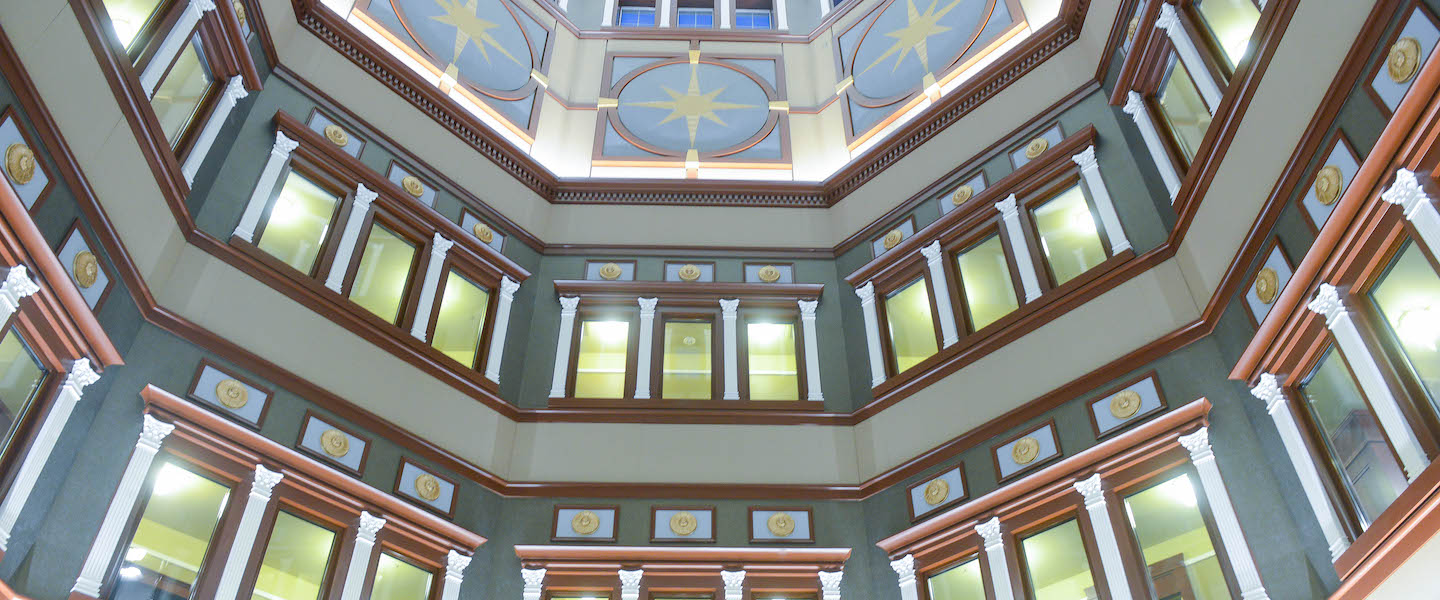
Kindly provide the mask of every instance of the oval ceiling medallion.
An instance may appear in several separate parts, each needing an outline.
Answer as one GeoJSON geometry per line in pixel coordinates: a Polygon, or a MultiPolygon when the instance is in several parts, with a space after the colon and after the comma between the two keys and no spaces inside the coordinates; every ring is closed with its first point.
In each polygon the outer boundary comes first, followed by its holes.
{"type": "Polygon", "coordinates": [[[1028,159],[1034,159],[1038,157],[1049,148],[1049,141],[1043,137],[1036,138],[1027,144],[1024,153],[1028,159]]]}
{"type": "Polygon", "coordinates": [[[696,531],[698,526],[698,521],[696,517],[690,513],[682,511],[673,515],[670,519],[669,526],[672,532],[677,535],[684,536],[688,536],[696,531]]]}
{"type": "Polygon", "coordinates": [[[617,92],[618,133],[636,146],[649,151],[683,154],[693,150],[699,153],[721,153],[738,148],[759,135],[771,118],[770,95],[759,81],[722,61],[701,63],[675,62],[651,68],[644,67],[617,92]]]}
{"type": "Polygon", "coordinates": [[[701,277],[702,273],[701,269],[697,265],[691,264],[686,264],[678,269],[677,274],[682,281],[693,282],[697,280],[701,277]]]}
{"type": "Polygon", "coordinates": [[[332,124],[326,126],[323,130],[324,136],[333,144],[342,148],[348,145],[349,141],[349,137],[347,132],[337,125],[332,124]]]}
{"type": "Polygon", "coordinates": [[[924,499],[927,504],[931,506],[939,505],[947,499],[949,494],[949,483],[941,479],[937,479],[930,482],[926,487],[924,491],[924,499]]]}
{"type": "Polygon", "coordinates": [[[225,379],[218,383],[215,389],[215,393],[218,400],[222,405],[233,410],[243,408],[248,402],[248,390],[243,384],[234,379],[225,379]]]}
{"type": "Polygon", "coordinates": [[[1278,294],[1278,273],[1272,268],[1266,267],[1261,269],[1256,278],[1254,286],[1254,291],[1257,298],[1264,304],[1268,305],[1274,302],[1278,294]]]}
{"type": "Polygon", "coordinates": [[[1388,75],[1396,83],[1405,83],[1411,80],[1418,70],[1421,45],[1415,37],[1404,37],[1397,41],[1390,49],[1386,62],[1388,75]]]}
{"type": "Polygon", "coordinates": [[[424,193],[424,187],[422,182],[415,176],[405,176],[401,182],[401,187],[412,196],[419,199],[424,193]]]}
{"type": "Polygon", "coordinates": [[[478,223],[472,227],[473,234],[482,242],[488,244],[492,242],[494,238],[493,230],[487,225],[482,223],[478,223]]]}
{"type": "Polygon", "coordinates": [[[441,493],[441,486],[437,478],[429,474],[421,474],[414,480],[414,487],[418,496],[427,501],[433,502],[439,498],[441,493]]]}
{"type": "Polygon", "coordinates": [[[853,56],[846,56],[847,70],[854,78],[854,88],[870,99],[886,99],[917,90],[924,80],[944,77],[951,66],[968,56],[975,56],[1018,22],[1006,2],[966,0],[908,0],[892,2],[866,28],[864,18],[840,36],[842,52],[854,46],[853,56]]]}
{"type": "Polygon", "coordinates": [[[387,3],[395,9],[395,16],[371,13],[395,36],[404,40],[413,40],[437,63],[459,81],[476,84],[497,91],[516,91],[530,83],[534,62],[530,44],[517,18],[535,22],[522,11],[515,11],[500,0],[391,0],[387,3]]]}
{"type": "Polygon", "coordinates": [[[891,249],[900,243],[904,238],[903,232],[898,229],[895,229],[886,234],[882,241],[883,247],[886,250],[891,249]]]}
{"type": "Polygon", "coordinates": [[[325,453],[333,457],[340,458],[348,454],[350,442],[348,436],[342,432],[336,429],[331,429],[324,432],[320,438],[320,444],[325,453]]]}
{"type": "Polygon", "coordinates": [[[758,270],[757,275],[760,281],[766,283],[775,283],[780,279],[781,273],[779,269],[772,265],[767,265],[758,270]]]}
{"type": "Polygon", "coordinates": [[[767,521],[767,529],[774,535],[778,537],[787,537],[793,533],[795,529],[795,521],[788,513],[780,512],[772,515],[767,521]]]}
{"type": "Polygon", "coordinates": [[[26,185],[33,179],[36,168],[36,162],[33,150],[23,143],[14,143],[7,147],[5,154],[5,169],[13,181],[19,185],[26,185]]]}
{"type": "Polygon", "coordinates": [[[1040,447],[1039,442],[1031,437],[1026,437],[1016,442],[1012,447],[1012,459],[1018,465],[1025,465],[1035,460],[1039,453],[1040,447]]]}
{"type": "Polygon", "coordinates": [[[598,530],[600,523],[600,519],[597,514],[589,510],[582,510],[573,517],[571,523],[573,532],[582,535],[588,535],[598,530]]]}
{"type": "Polygon", "coordinates": [[[1327,165],[1318,172],[1314,185],[1314,190],[1317,201],[1326,206],[1333,205],[1339,198],[1343,183],[1341,170],[1336,165],[1327,165]]]}
{"type": "Polygon", "coordinates": [[[91,251],[80,251],[74,257],[72,261],[72,268],[77,284],[82,288],[88,288],[94,285],[98,281],[99,270],[98,259],[91,251]]]}
{"type": "Polygon", "coordinates": [[[973,197],[974,193],[973,187],[969,185],[962,185],[955,190],[952,195],[952,204],[958,206],[973,197]]]}
{"type": "Polygon", "coordinates": [[[617,280],[623,273],[623,269],[616,263],[611,262],[605,264],[599,269],[598,273],[602,279],[609,280],[617,280]]]}
{"type": "Polygon", "coordinates": [[[1112,415],[1118,419],[1126,419],[1136,414],[1140,408],[1141,402],[1141,398],[1139,394],[1132,390],[1126,390],[1115,395],[1110,402],[1109,409],[1112,415]]]}

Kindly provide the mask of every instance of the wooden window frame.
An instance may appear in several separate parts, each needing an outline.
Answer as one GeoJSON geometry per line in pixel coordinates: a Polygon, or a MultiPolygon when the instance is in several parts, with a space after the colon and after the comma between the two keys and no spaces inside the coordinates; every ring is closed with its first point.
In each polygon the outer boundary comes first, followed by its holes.
{"type": "Polygon", "coordinates": [[[969,336],[980,334],[1006,326],[1018,316],[1026,305],[1023,290],[1022,277],[1017,264],[1004,219],[997,215],[989,218],[962,234],[942,243],[943,261],[947,279],[951,300],[957,319],[957,329],[962,340],[969,336]],[[958,261],[960,255],[993,237],[999,237],[1011,280],[1012,293],[1016,300],[1016,309],[980,328],[975,327],[969,306],[958,261]]]}
{"type": "Polygon", "coordinates": [[[286,512],[309,523],[331,530],[336,536],[327,563],[325,576],[320,587],[320,598],[327,598],[340,593],[339,587],[344,581],[342,570],[348,567],[349,559],[355,551],[355,528],[352,522],[355,518],[334,506],[313,502],[310,493],[277,484],[260,524],[239,588],[241,596],[254,594],[263,560],[274,532],[274,528],[280,512],[286,512]]]}
{"type": "MultiPolygon", "coordinates": [[[[1228,66],[1220,40],[1214,34],[1196,5],[1205,0],[1183,0],[1178,3],[1177,10],[1182,27],[1200,52],[1207,68],[1223,90],[1234,77],[1234,70],[1228,66]]],[[[1263,18],[1264,11],[1257,0],[1241,0],[1247,1],[1256,8],[1263,18]]],[[[1256,27],[1251,33],[1250,41],[1253,41],[1261,23],[1258,19],[1256,27]]],[[[1247,53],[1242,60],[1253,55],[1247,53]]],[[[1241,62],[1237,62],[1237,68],[1241,62]]]]}
{"type": "Polygon", "coordinates": [[[931,579],[972,560],[979,561],[982,585],[984,589],[985,600],[996,600],[994,596],[994,578],[989,563],[983,549],[983,544],[978,535],[973,532],[966,537],[966,541],[971,549],[946,559],[942,562],[927,566],[924,571],[917,569],[915,574],[918,596],[918,600],[937,600],[931,597],[930,586],[931,579]]]}
{"type": "Polygon", "coordinates": [[[802,402],[807,406],[815,403],[807,400],[808,376],[805,366],[807,359],[803,326],[798,308],[794,310],[773,308],[739,309],[736,322],[737,332],[737,389],[741,397],[747,399],[746,403],[756,403],[768,406],[773,405],[783,408],[795,407],[802,402]],[[793,325],[797,378],[797,401],[772,400],[752,400],[750,394],[750,383],[748,325],[756,319],[769,319],[777,323],[793,325]]]}
{"type": "Polygon", "coordinates": [[[639,308],[615,304],[588,305],[582,300],[573,323],[566,386],[566,396],[571,399],[592,404],[597,403],[634,400],[634,393],[638,369],[639,325],[639,308]],[[598,321],[601,320],[623,320],[628,323],[627,334],[627,349],[624,384],[620,398],[593,398],[576,396],[576,382],[579,368],[578,362],[583,324],[587,321],[598,321]]]}
{"type": "MultiPolygon", "coordinates": [[[[201,57],[209,70],[212,80],[180,136],[173,145],[172,149],[178,159],[183,161],[192,149],[200,130],[205,122],[218,104],[227,80],[227,66],[220,58],[223,33],[219,31],[219,26],[212,15],[206,14],[197,25],[185,42],[186,46],[197,43],[200,47],[201,57]]],[[[183,47],[175,56],[157,81],[157,87],[169,77],[180,57],[184,52],[183,47]]]]}
{"type": "Polygon", "coordinates": [[[935,295],[937,293],[935,284],[925,262],[918,260],[896,275],[883,288],[877,282],[875,292],[875,304],[881,349],[884,357],[887,380],[913,370],[925,371],[942,353],[945,348],[941,334],[940,317],[935,295]],[[937,351],[927,358],[905,370],[899,368],[891,334],[887,304],[890,298],[914,284],[923,281],[928,289],[927,298],[930,308],[932,331],[937,351]]]}
{"type": "MultiPolygon", "coordinates": [[[[340,294],[349,302],[357,307],[356,313],[408,332],[414,320],[422,289],[424,272],[433,240],[422,231],[384,211],[381,207],[372,206],[361,223],[349,263],[346,267],[340,294]],[[405,286],[400,295],[400,302],[394,322],[388,321],[360,306],[350,297],[366,246],[375,226],[383,227],[399,238],[412,244],[415,248],[411,263],[404,279],[405,286]]],[[[348,220],[355,216],[352,210],[346,217],[344,224],[348,227],[348,220]]]]}
{"type": "Polygon", "coordinates": [[[1414,428],[1431,431],[1429,437],[1421,433],[1422,446],[1430,436],[1434,445],[1424,448],[1431,457],[1440,453],[1440,412],[1440,389],[1430,390],[1421,382],[1393,327],[1389,325],[1371,292],[1385,277],[1403,249],[1410,245],[1419,250],[1432,269],[1440,278],[1440,261],[1433,250],[1426,245],[1412,222],[1407,219],[1403,221],[1403,231],[1390,242],[1379,266],[1362,286],[1358,286],[1351,296],[1362,334],[1376,359],[1388,367],[1388,374],[1393,374],[1392,387],[1398,387],[1403,391],[1402,410],[1414,428]]]}
{"type": "Polygon", "coordinates": [[[1031,511],[1043,511],[1043,515],[1017,526],[1011,524],[1013,529],[1002,532],[1008,546],[1014,547],[1015,560],[1011,568],[1012,574],[1018,581],[1025,598],[1036,598],[1028,562],[1023,546],[1025,539],[1041,534],[1072,521],[1076,523],[1086,554],[1086,560],[1092,579],[1092,584],[1100,598],[1114,597],[1109,589],[1093,528],[1085,509],[1083,499],[1077,492],[1066,497],[1057,498],[1041,505],[1031,511]]]}
{"type": "Polygon", "coordinates": [[[428,560],[417,554],[414,549],[413,534],[397,531],[387,526],[377,533],[373,551],[367,566],[364,584],[360,598],[371,598],[380,560],[382,554],[389,554],[393,557],[431,574],[430,587],[422,600],[436,600],[443,591],[447,566],[432,560],[428,560]]]}
{"type": "MultiPolygon", "coordinates": [[[[1184,66],[1187,77],[1198,94],[1200,87],[1190,72],[1190,67],[1184,64],[1166,36],[1161,35],[1158,42],[1164,49],[1154,64],[1146,65],[1147,72],[1142,75],[1145,79],[1137,83],[1146,107],[1150,114],[1164,146],[1165,152],[1183,181],[1195,159],[1186,157],[1178,142],[1160,103],[1159,97],[1164,85],[1173,74],[1175,66],[1184,66]]],[[[1209,109],[1207,102],[1201,94],[1200,101],[1209,109]]]]}
{"type": "MultiPolygon", "coordinates": [[[[428,322],[425,327],[427,345],[434,349],[447,359],[457,363],[432,345],[435,335],[449,277],[453,273],[465,278],[487,292],[487,304],[485,310],[485,318],[477,340],[476,357],[473,365],[462,365],[466,368],[482,373],[488,363],[489,355],[488,349],[492,340],[495,318],[497,310],[498,280],[492,282],[486,281],[493,278],[471,260],[456,256],[453,246],[452,251],[447,254],[440,271],[428,322]]],[[[420,267],[418,275],[422,283],[430,264],[426,260],[420,267]]],[[[416,286],[411,286],[417,288],[416,307],[423,292],[416,286]]]]}
{"type": "Polygon", "coordinates": [[[1089,282],[1099,273],[1108,271],[1116,254],[1110,244],[1109,237],[1094,201],[1077,167],[1058,174],[1019,197],[1020,219],[1022,233],[1025,237],[1032,262],[1044,271],[1037,273],[1042,296],[1056,292],[1064,294],[1089,282]],[[1073,188],[1078,189],[1094,223],[1097,237],[1101,245],[1105,259],[1065,283],[1059,283],[1053,268],[1044,253],[1034,211],[1073,188]]]}
{"type": "Polygon", "coordinates": [[[636,30],[657,29],[661,28],[662,16],[660,12],[659,0],[617,0],[615,5],[613,19],[613,28],[619,29],[636,30]],[[654,25],[649,27],[641,26],[627,26],[621,24],[621,18],[624,8],[646,8],[650,8],[654,17],[654,25]]]}
{"type": "MultiPolygon", "coordinates": [[[[32,438],[55,396],[59,394],[65,379],[59,365],[49,363],[34,332],[27,325],[21,314],[29,303],[21,302],[20,307],[0,328],[0,339],[12,332],[17,334],[25,349],[35,360],[42,370],[42,377],[20,413],[13,415],[13,435],[6,439],[0,438],[0,475],[10,476],[32,442],[32,438]]],[[[0,490],[8,489],[9,481],[4,481],[0,490]]]]}
{"type": "MultiPolygon", "coordinates": [[[[652,344],[650,371],[650,384],[651,398],[657,401],[667,403],[687,403],[719,401],[723,395],[724,369],[723,341],[725,335],[720,310],[685,308],[666,309],[660,305],[655,312],[652,335],[652,344]],[[711,397],[703,399],[669,399],[664,396],[663,383],[665,329],[668,322],[677,322],[708,323],[711,327],[711,358],[710,363],[711,397]]],[[[636,339],[637,345],[644,342],[636,339]]]]}
{"type": "Polygon", "coordinates": [[[253,257],[293,280],[300,280],[310,283],[313,290],[322,287],[320,282],[333,263],[345,222],[353,205],[355,191],[354,186],[346,186],[343,179],[315,164],[293,156],[288,164],[282,169],[275,186],[270,192],[257,223],[252,242],[232,238],[231,242],[239,244],[253,257]],[[292,172],[337,198],[324,238],[320,240],[315,262],[309,272],[301,271],[262,249],[260,245],[276,205],[287,181],[292,172]]]}

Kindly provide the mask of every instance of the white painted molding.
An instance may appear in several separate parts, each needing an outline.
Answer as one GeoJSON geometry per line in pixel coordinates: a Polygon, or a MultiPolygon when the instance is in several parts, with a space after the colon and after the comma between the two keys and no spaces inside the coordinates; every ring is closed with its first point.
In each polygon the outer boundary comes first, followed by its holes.
{"type": "Polygon", "coordinates": [[[878,386],[884,382],[886,377],[885,361],[881,350],[878,317],[874,294],[875,290],[873,282],[868,282],[854,289],[860,300],[864,321],[872,380],[872,387],[878,386]]]}
{"type": "Polygon", "coordinates": [[[640,569],[632,570],[628,570],[620,569],[618,573],[621,583],[621,600],[638,600],[640,589],[639,590],[644,571],[640,569]]]}
{"type": "MultiPolygon", "coordinates": [[[[9,538],[49,458],[75,407],[81,399],[84,388],[98,380],[99,376],[90,366],[88,359],[82,358],[72,362],[63,383],[41,425],[32,444],[23,459],[8,493],[0,505],[0,551],[7,550],[9,538]]],[[[9,277],[24,276],[23,265],[12,268],[0,297],[8,297],[11,291],[9,277]]]]}
{"type": "Polygon", "coordinates": [[[1074,487],[1084,498],[1087,519],[1091,526],[1099,553],[1103,572],[1112,600],[1131,600],[1132,596],[1129,585],[1124,560],[1120,553],[1117,532],[1107,509],[1102,482],[1098,473],[1086,479],[1075,482],[1074,487]]]}
{"type": "MultiPolygon", "coordinates": [[[[776,29],[780,31],[788,31],[788,19],[787,0],[774,0],[775,19],[776,29]]],[[[821,0],[822,5],[826,0],[821,0]]]]}
{"type": "Polygon", "coordinates": [[[660,0],[656,3],[657,9],[657,15],[656,22],[658,27],[667,28],[673,26],[672,16],[675,12],[675,0],[660,0]]]}
{"type": "Polygon", "coordinates": [[[250,243],[255,243],[254,231],[277,183],[281,172],[290,155],[298,147],[298,143],[278,130],[275,134],[275,140],[265,166],[243,214],[232,235],[250,243]]]}
{"type": "Polygon", "coordinates": [[[522,568],[521,573],[524,584],[522,595],[522,600],[540,600],[543,592],[543,581],[546,574],[547,570],[543,568],[535,569],[522,568]]]}
{"type": "Polygon", "coordinates": [[[951,302],[947,278],[942,260],[944,256],[939,239],[919,249],[926,261],[933,285],[931,291],[936,305],[942,333],[944,347],[948,347],[958,342],[958,329],[954,309],[951,302]]]}
{"type": "Polygon", "coordinates": [[[1276,376],[1265,372],[1260,378],[1259,384],[1251,389],[1251,394],[1262,402],[1273,420],[1289,458],[1300,480],[1301,487],[1326,539],[1332,560],[1337,560],[1349,544],[1336,512],[1326,492],[1318,469],[1300,431],[1276,376]]]}
{"type": "Polygon", "coordinates": [[[239,74],[230,78],[217,102],[216,107],[207,118],[182,166],[182,173],[188,185],[193,185],[194,178],[228,117],[239,101],[248,95],[248,91],[245,89],[243,79],[239,74]]]}
{"type": "Polygon", "coordinates": [[[990,520],[977,524],[976,529],[984,541],[984,555],[992,575],[991,582],[995,600],[1016,600],[1013,584],[1009,569],[1001,523],[997,517],[992,517],[990,520]]]}
{"type": "Polygon", "coordinates": [[[261,465],[257,465],[252,479],[251,488],[234,538],[228,553],[214,599],[219,600],[233,600],[237,597],[243,576],[251,558],[261,523],[272,496],[273,488],[283,479],[283,474],[268,469],[261,465]]]}
{"type": "Polygon", "coordinates": [[[1122,110],[1131,116],[1140,132],[1151,157],[1169,194],[1171,202],[1175,202],[1181,183],[1181,179],[1176,167],[1166,152],[1165,147],[1148,107],[1139,93],[1130,90],[1122,110]]]}
{"type": "Polygon", "coordinates": [[[486,361],[485,377],[498,384],[500,380],[500,370],[507,336],[511,310],[515,293],[521,285],[507,275],[503,275],[500,283],[499,296],[488,354],[486,361]]]}
{"type": "Polygon", "coordinates": [[[604,0],[604,11],[602,15],[601,27],[611,27],[615,25],[615,17],[617,9],[616,0],[604,0]]]}
{"type": "Polygon", "coordinates": [[[890,562],[891,569],[896,572],[902,600],[918,600],[918,589],[915,574],[915,563],[913,555],[908,554],[901,558],[890,562]]]}
{"type": "Polygon", "coordinates": [[[1026,301],[1028,303],[1040,298],[1041,292],[1037,272],[1030,253],[1028,244],[1022,231],[1018,208],[1018,202],[1016,194],[1012,194],[995,204],[1005,223],[1005,228],[1017,265],[1017,269],[1020,273],[1026,301]]]}
{"type": "Polygon", "coordinates": [[[565,396],[568,371],[568,360],[572,343],[572,338],[579,297],[561,297],[559,300],[562,308],[559,329],[555,363],[551,388],[549,398],[559,398],[565,396]]]}
{"type": "Polygon", "coordinates": [[[721,572],[722,579],[724,586],[724,594],[725,600],[743,600],[744,593],[743,591],[746,574],[745,570],[733,571],[726,570],[721,572]]]}
{"type": "Polygon", "coordinates": [[[569,0],[558,0],[558,5],[559,9],[563,12],[568,12],[568,6],[569,0]]]}
{"type": "Polygon", "coordinates": [[[424,278],[422,283],[420,300],[416,308],[416,314],[410,331],[411,335],[422,342],[427,342],[427,332],[438,288],[441,273],[447,253],[455,243],[436,232],[433,236],[424,278]]]}
{"type": "Polygon", "coordinates": [[[841,600],[841,584],[843,576],[843,570],[836,571],[821,571],[818,573],[821,584],[821,600],[841,600]]]}
{"type": "Polygon", "coordinates": [[[441,600],[459,600],[460,592],[463,582],[465,570],[472,561],[472,557],[461,554],[452,549],[447,552],[447,565],[445,575],[445,580],[441,600]]]}
{"type": "Polygon", "coordinates": [[[23,264],[18,264],[7,269],[3,284],[0,284],[0,323],[8,322],[10,318],[19,308],[20,301],[24,298],[30,296],[39,291],[39,286],[29,277],[27,269],[23,264]]]}
{"type": "Polygon", "coordinates": [[[1168,3],[1162,3],[1159,16],[1154,26],[1164,30],[1208,106],[1210,114],[1214,115],[1223,95],[1223,91],[1217,83],[1194,42],[1187,33],[1174,6],[1168,3]]]}
{"type": "Polygon", "coordinates": [[[818,344],[816,322],[816,313],[818,305],[818,300],[799,300],[798,304],[800,311],[806,366],[807,400],[812,401],[823,401],[822,389],[820,375],[820,361],[818,357],[818,344]]]}
{"type": "Polygon", "coordinates": [[[717,15],[716,23],[718,28],[723,29],[728,29],[732,27],[731,16],[733,12],[734,0],[718,0],[715,6],[715,11],[717,15]]]}
{"type": "Polygon", "coordinates": [[[1379,364],[1364,341],[1338,289],[1333,284],[1320,284],[1316,297],[1306,306],[1313,312],[1323,315],[1339,350],[1366,396],[1376,416],[1400,459],[1409,481],[1413,482],[1429,463],[1425,454],[1382,374],[1379,364]]]}
{"type": "Polygon", "coordinates": [[[97,599],[107,571],[117,551],[121,536],[129,520],[154,458],[163,441],[174,429],[174,425],[160,421],[148,413],[143,416],[142,431],[114,494],[79,575],[71,591],[97,599]]]}
{"type": "Polygon", "coordinates": [[[640,309],[639,336],[637,342],[637,369],[634,398],[639,399],[649,399],[651,378],[650,367],[652,350],[654,339],[654,324],[655,310],[659,298],[637,298],[640,309]]]}
{"type": "Polygon", "coordinates": [[[1412,222],[1425,245],[1433,251],[1440,251],[1440,213],[1434,205],[1434,200],[1424,189],[1414,172],[1404,168],[1397,170],[1395,183],[1381,195],[1382,199],[1401,208],[1406,219],[1412,222]]]}
{"type": "Polygon", "coordinates": [[[1269,600],[1267,594],[1242,531],[1208,439],[1208,427],[1202,427],[1192,434],[1179,436],[1178,441],[1189,452],[1191,460],[1197,471],[1205,497],[1242,595],[1242,600],[1269,600]]]}
{"type": "Polygon", "coordinates": [[[820,18],[824,19],[832,9],[831,3],[835,0],[818,0],[820,11],[820,18]]]}
{"type": "Polygon", "coordinates": [[[724,352],[723,359],[724,381],[723,400],[739,400],[738,385],[738,354],[737,319],[738,299],[720,299],[719,303],[722,309],[722,318],[724,330],[723,345],[724,352]]]}
{"type": "Polygon", "coordinates": [[[357,244],[360,233],[372,204],[379,195],[362,184],[358,184],[352,203],[352,208],[347,218],[329,273],[325,282],[326,287],[337,293],[342,293],[343,282],[357,244]]]}
{"type": "Polygon", "coordinates": [[[356,530],[356,536],[345,577],[340,600],[360,600],[366,581],[376,534],[386,523],[385,519],[374,516],[362,510],[356,530]]]}
{"type": "Polygon", "coordinates": [[[204,14],[215,9],[214,0],[189,0],[179,19],[170,29],[140,75],[139,79],[147,99],[151,99],[162,78],[175,58],[189,41],[195,27],[204,14]]]}
{"type": "Polygon", "coordinates": [[[1072,160],[1080,167],[1082,177],[1099,214],[1101,224],[1110,243],[1112,255],[1131,249],[1131,245],[1123,229],[1112,200],[1099,169],[1094,146],[1090,145],[1080,153],[1072,156],[1072,160]]]}

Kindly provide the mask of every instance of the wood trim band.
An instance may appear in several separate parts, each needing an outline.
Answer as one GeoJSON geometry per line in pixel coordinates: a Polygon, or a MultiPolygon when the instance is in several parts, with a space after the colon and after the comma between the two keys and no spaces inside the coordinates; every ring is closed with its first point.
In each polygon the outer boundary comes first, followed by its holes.
{"type": "Polygon", "coordinates": [[[1406,560],[1440,532],[1440,461],[1431,465],[1391,504],[1392,508],[1406,507],[1402,511],[1388,510],[1345,551],[1334,564],[1342,582],[1340,588],[1330,596],[1331,600],[1350,600],[1368,598],[1382,583],[1403,566],[1417,569],[1417,565],[1406,565],[1406,560]]]}
{"type": "Polygon", "coordinates": [[[692,562],[758,565],[762,564],[783,565],[810,564],[820,566],[839,568],[851,555],[851,548],[826,548],[710,547],[626,546],[575,546],[515,545],[515,553],[524,565],[541,564],[549,561],[610,563],[617,562],[638,564],[692,562]]]}

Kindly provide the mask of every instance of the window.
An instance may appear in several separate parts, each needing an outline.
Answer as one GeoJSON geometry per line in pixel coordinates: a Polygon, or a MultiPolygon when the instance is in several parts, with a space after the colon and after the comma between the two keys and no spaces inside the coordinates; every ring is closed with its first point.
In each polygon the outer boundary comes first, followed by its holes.
{"type": "Polygon", "coordinates": [[[664,400],[679,400],[713,399],[713,388],[713,321],[706,319],[667,319],[663,322],[662,361],[660,395],[664,400]]]}
{"type": "Polygon", "coordinates": [[[32,401],[46,375],[46,370],[33,353],[17,329],[11,326],[0,339],[0,412],[0,431],[4,431],[4,438],[0,440],[0,448],[7,447],[12,440],[19,425],[31,406],[32,401]]]}
{"type": "Polygon", "coordinates": [[[1003,243],[1000,236],[996,234],[960,252],[956,258],[965,309],[972,331],[977,331],[1017,309],[1019,304],[1003,243]]]}
{"type": "Polygon", "coordinates": [[[677,27],[684,28],[713,28],[714,14],[713,8],[703,7],[679,7],[677,15],[677,27]]]}
{"type": "Polygon", "coordinates": [[[104,0],[103,4],[109,17],[110,22],[121,45],[128,51],[133,50],[134,44],[140,33],[153,24],[154,18],[163,0],[104,0]]]}
{"type": "Polygon", "coordinates": [[[430,337],[432,346],[447,356],[468,367],[475,368],[478,364],[479,347],[486,321],[490,295],[489,291],[452,269],[444,280],[433,333],[430,337]]]}
{"type": "Polygon", "coordinates": [[[370,600],[421,600],[430,597],[433,577],[432,573],[388,552],[382,552],[379,558],[370,596],[370,600]]]}
{"type": "Polygon", "coordinates": [[[735,27],[738,29],[772,29],[773,27],[771,11],[763,9],[737,9],[735,17],[735,27]]]}
{"type": "Polygon", "coordinates": [[[983,600],[987,597],[979,557],[973,557],[958,565],[928,578],[927,584],[930,600],[983,600]]]}
{"type": "Polygon", "coordinates": [[[585,319],[580,323],[574,382],[574,397],[583,398],[616,399],[625,397],[629,353],[630,321],[612,318],[585,319]]]}
{"type": "Polygon", "coordinates": [[[252,600],[272,600],[279,597],[288,600],[318,600],[325,586],[335,546],[336,532],[282,510],[277,512],[255,585],[252,600]]]}
{"type": "Polygon", "coordinates": [[[257,247],[307,275],[313,274],[315,264],[334,217],[340,198],[323,189],[298,173],[291,171],[286,178],[283,186],[268,210],[268,215],[257,247]]]}
{"type": "Polygon", "coordinates": [[[922,277],[888,295],[885,300],[885,311],[896,373],[903,372],[939,351],[930,302],[930,296],[927,281],[922,277]]]}
{"type": "Polygon", "coordinates": [[[1422,248],[1412,241],[1407,241],[1386,271],[1377,281],[1369,294],[1397,342],[1406,365],[1435,403],[1440,398],[1440,352],[1436,349],[1440,340],[1440,276],[1422,248]]]}
{"type": "Polygon", "coordinates": [[[1194,6],[1212,39],[1218,44],[1221,57],[1232,72],[1244,55],[1260,15],[1259,9],[1252,0],[1196,0],[1194,6]]]}
{"type": "Polygon", "coordinates": [[[1105,261],[1107,256],[1093,212],[1081,187],[1075,184],[1033,209],[1034,222],[1045,260],[1055,285],[1062,285],[1105,261]]]}
{"type": "Polygon", "coordinates": [[[1129,522],[1144,560],[1149,578],[1158,598],[1181,598],[1197,600],[1228,600],[1232,598],[1212,537],[1199,507],[1193,480],[1189,474],[1182,473],[1149,488],[1126,497],[1124,503],[1129,522]]]}
{"type": "Polygon", "coordinates": [[[1343,359],[1332,349],[1323,356],[1308,380],[1300,386],[1300,391],[1343,485],[1355,504],[1363,526],[1367,526],[1408,486],[1405,477],[1374,416],[1343,359]]]}
{"type": "Polygon", "coordinates": [[[621,6],[618,21],[618,25],[622,27],[654,27],[656,24],[656,18],[654,6],[621,6]]]}
{"type": "Polygon", "coordinates": [[[1094,582],[1079,525],[1074,518],[1024,538],[1020,543],[1022,567],[1032,600],[1074,600],[1098,597],[1094,589],[1094,582]]]}
{"type": "Polygon", "coordinates": [[[1184,65],[1172,57],[1169,72],[1161,82],[1157,99],[1160,111],[1174,141],[1187,164],[1192,160],[1211,122],[1211,116],[1205,103],[1184,65]]]}
{"type": "Polygon", "coordinates": [[[749,399],[753,401],[798,401],[800,397],[797,350],[797,331],[794,321],[784,322],[778,319],[766,318],[753,321],[747,319],[744,328],[748,393],[749,399]]]}
{"type": "Polygon", "coordinates": [[[391,323],[397,322],[411,276],[412,268],[415,261],[416,245],[377,222],[372,226],[359,261],[349,293],[349,298],[374,314],[391,323]]]}
{"type": "Polygon", "coordinates": [[[206,55],[197,34],[180,52],[170,69],[159,83],[151,99],[151,104],[163,131],[172,148],[177,146],[197,114],[215,82],[215,78],[207,61],[206,55]]]}
{"type": "Polygon", "coordinates": [[[110,599],[141,598],[191,598],[231,491],[228,487],[193,472],[171,458],[161,462],[151,479],[149,497],[123,557],[110,599]]]}

